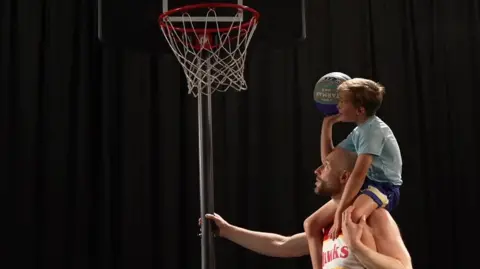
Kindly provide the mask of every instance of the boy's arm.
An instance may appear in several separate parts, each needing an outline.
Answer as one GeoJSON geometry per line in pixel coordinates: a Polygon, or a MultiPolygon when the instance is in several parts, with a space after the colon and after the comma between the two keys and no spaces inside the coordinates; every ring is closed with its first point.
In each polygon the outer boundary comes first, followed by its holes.
{"type": "Polygon", "coordinates": [[[332,130],[333,124],[335,124],[338,120],[339,115],[335,115],[333,116],[329,116],[325,117],[323,121],[322,126],[320,141],[320,146],[321,158],[322,164],[328,155],[334,148],[332,137],[332,130]]]}
{"type": "Polygon", "coordinates": [[[368,171],[373,161],[373,156],[377,156],[381,154],[385,141],[385,137],[381,129],[373,127],[366,129],[360,129],[359,131],[357,151],[358,157],[354,168],[346,184],[345,189],[338,207],[337,218],[351,204],[356,196],[359,192],[365,180],[368,171]]]}

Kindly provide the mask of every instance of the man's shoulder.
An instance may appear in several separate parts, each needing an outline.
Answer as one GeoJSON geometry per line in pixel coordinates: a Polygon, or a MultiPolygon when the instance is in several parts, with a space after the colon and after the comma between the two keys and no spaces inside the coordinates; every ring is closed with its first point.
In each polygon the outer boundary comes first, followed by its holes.
{"type": "Polygon", "coordinates": [[[369,217],[367,221],[368,225],[375,231],[377,231],[381,233],[399,229],[398,228],[397,224],[395,221],[392,216],[387,210],[383,208],[379,208],[379,209],[373,211],[371,215],[369,217]]]}

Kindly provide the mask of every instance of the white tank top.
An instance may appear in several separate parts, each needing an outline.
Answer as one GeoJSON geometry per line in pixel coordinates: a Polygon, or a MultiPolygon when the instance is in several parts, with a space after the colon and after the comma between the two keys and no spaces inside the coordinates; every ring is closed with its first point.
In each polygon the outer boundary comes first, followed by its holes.
{"type": "Polygon", "coordinates": [[[340,234],[334,241],[328,237],[329,228],[324,231],[324,237],[322,251],[322,259],[323,269],[366,269],[356,258],[350,251],[348,247],[345,243],[343,239],[343,234],[340,234]]]}

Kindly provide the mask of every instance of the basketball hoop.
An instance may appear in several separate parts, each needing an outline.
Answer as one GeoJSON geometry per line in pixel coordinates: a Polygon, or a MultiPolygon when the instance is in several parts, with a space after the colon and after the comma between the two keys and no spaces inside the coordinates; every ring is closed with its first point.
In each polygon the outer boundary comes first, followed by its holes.
{"type": "Polygon", "coordinates": [[[243,5],[223,3],[206,3],[186,6],[170,10],[160,15],[157,21],[168,43],[177,59],[183,68],[188,84],[189,93],[196,97],[200,94],[210,95],[216,91],[226,91],[231,88],[239,91],[246,90],[247,86],[244,77],[244,70],[248,46],[258,23],[260,15],[256,10],[243,5]],[[217,9],[226,9],[233,14],[226,19],[217,15],[217,9]],[[198,16],[202,16],[202,20],[195,20],[198,16]],[[177,15],[176,19],[172,19],[173,15],[177,15]]]}
{"type": "Polygon", "coordinates": [[[257,11],[249,7],[237,4],[217,3],[206,3],[204,4],[189,5],[167,11],[159,16],[158,23],[170,47],[183,69],[187,80],[189,94],[193,94],[197,98],[198,114],[199,167],[200,205],[200,214],[203,220],[201,225],[202,243],[202,269],[209,269],[214,268],[214,259],[213,228],[204,217],[206,213],[214,213],[213,146],[213,127],[212,94],[217,91],[225,92],[229,89],[240,91],[248,89],[244,77],[244,70],[248,46],[258,23],[260,15],[257,11]],[[229,16],[217,16],[217,9],[223,9],[219,14],[229,16]],[[205,97],[206,105],[202,102],[205,97]]]}

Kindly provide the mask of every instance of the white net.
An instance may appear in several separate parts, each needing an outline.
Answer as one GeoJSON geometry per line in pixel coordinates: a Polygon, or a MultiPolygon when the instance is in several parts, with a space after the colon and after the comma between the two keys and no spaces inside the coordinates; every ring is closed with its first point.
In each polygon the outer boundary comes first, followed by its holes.
{"type": "Polygon", "coordinates": [[[181,19],[173,21],[167,16],[161,19],[160,25],[163,33],[175,56],[183,68],[188,84],[189,93],[196,97],[200,94],[208,95],[218,91],[225,91],[232,89],[239,91],[246,90],[247,86],[244,76],[244,70],[248,46],[258,23],[254,16],[246,22],[239,19],[245,11],[241,9],[237,10],[234,20],[226,24],[219,21],[215,8],[205,8],[205,22],[194,21],[188,11],[182,11],[181,19]],[[220,24],[224,24],[222,28],[220,24]]]}

